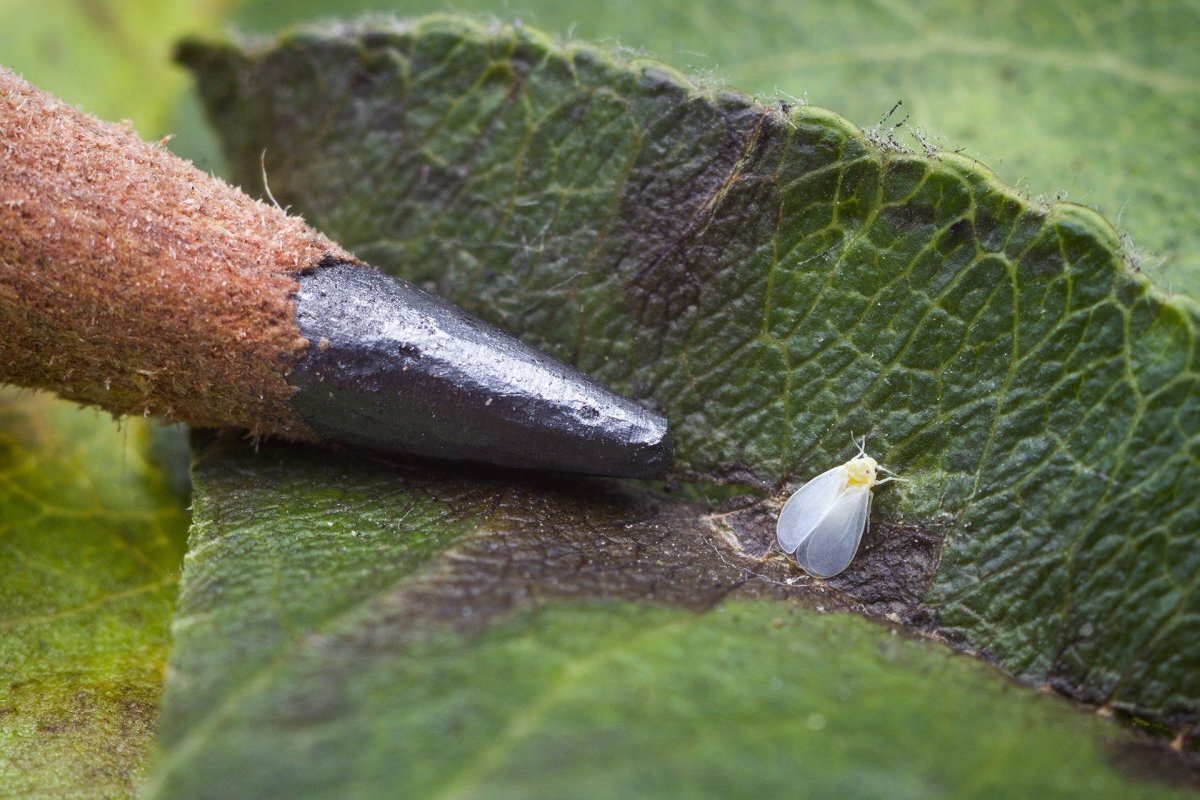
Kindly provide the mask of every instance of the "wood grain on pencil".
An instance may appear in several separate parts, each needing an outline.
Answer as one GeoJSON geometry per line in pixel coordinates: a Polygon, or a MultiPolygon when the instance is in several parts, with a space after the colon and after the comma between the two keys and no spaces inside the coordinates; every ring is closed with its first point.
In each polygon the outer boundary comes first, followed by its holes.
{"type": "Polygon", "coordinates": [[[34,88],[8,70],[0,69],[0,381],[47,390],[121,414],[151,414],[196,425],[239,425],[258,435],[317,439],[288,403],[293,390],[283,378],[308,347],[294,315],[295,273],[328,257],[353,263],[355,259],[299,219],[255,200],[141,139],[126,127],[99,121],[34,88]]]}

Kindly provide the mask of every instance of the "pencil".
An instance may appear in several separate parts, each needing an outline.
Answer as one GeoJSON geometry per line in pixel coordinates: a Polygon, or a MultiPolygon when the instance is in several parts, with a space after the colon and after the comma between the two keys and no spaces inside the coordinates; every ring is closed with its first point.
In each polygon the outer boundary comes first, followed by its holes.
{"type": "Polygon", "coordinates": [[[204,427],[240,427],[254,436],[339,444],[385,452],[520,467],[628,477],[657,477],[671,462],[671,442],[665,418],[432,294],[373,270],[300,219],[252,198],[119,126],[88,117],[0,67],[0,381],[52,392],[118,414],[144,414],[204,427]]]}

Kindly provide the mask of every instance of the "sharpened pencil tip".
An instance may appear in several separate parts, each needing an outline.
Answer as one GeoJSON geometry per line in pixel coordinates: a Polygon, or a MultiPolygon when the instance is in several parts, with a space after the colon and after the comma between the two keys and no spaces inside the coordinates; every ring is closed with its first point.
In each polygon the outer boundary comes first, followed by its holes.
{"type": "Polygon", "coordinates": [[[652,478],[661,475],[669,466],[673,449],[666,418],[609,389],[587,375],[421,289],[368,268],[339,262],[299,274],[295,319],[311,345],[287,379],[296,390],[291,403],[307,424],[326,439],[383,451],[524,468],[556,470],[620,477],[652,478]]]}

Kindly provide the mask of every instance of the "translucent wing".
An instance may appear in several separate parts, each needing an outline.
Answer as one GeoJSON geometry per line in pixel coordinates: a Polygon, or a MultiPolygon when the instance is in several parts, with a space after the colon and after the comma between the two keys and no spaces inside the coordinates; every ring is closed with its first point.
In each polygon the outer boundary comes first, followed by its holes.
{"type": "Polygon", "coordinates": [[[863,484],[856,484],[846,488],[836,499],[825,515],[818,521],[796,551],[797,562],[807,573],[820,578],[832,577],[843,571],[853,559],[861,539],[868,516],[871,496],[869,487],[863,484]]]}
{"type": "Polygon", "coordinates": [[[844,464],[826,471],[806,483],[790,497],[781,511],[777,524],[777,539],[783,551],[789,554],[793,553],[809,535],[824,516],[831,510],[848,481],[844,464]]]}

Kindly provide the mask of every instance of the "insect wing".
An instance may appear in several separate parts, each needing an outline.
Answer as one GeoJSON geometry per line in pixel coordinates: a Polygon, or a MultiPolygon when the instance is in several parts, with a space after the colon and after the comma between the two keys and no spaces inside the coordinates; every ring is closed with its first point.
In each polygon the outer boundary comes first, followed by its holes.
{"type": "Polygon", "coordinates": [[[854,558],[863,533],[870,507],[870,488],[863,483],[848,487],[838,496],[826,514],[816,523],[811,532],[801,543],[796,552],[797,563],[808,573],[819,578],[831,577],[843,571],[854,558]]]}
{"type": "Polygon", "coordinates": [[[790,497],[781,511],[777,524],[777,539],[783,551],[789,554],[794,553],[832,508],[846,485],[847,477],[845,466],[841,465],[826,471],[806,483],[790,497]]]}

